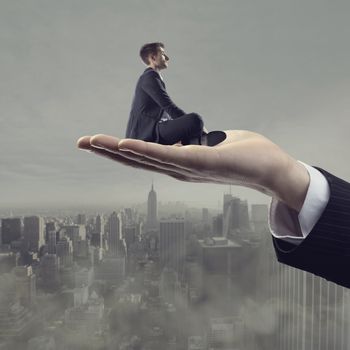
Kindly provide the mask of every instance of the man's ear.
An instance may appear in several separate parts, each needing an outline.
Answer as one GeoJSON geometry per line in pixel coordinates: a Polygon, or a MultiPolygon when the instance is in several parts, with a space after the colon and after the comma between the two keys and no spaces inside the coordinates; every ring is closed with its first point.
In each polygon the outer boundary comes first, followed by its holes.
{"type": "Polygon", "coordinates": [[[154,61],[156,56],[154,54],[150,54],[148,57],[148,59],[149,63],[155,62],[154,61]]]}

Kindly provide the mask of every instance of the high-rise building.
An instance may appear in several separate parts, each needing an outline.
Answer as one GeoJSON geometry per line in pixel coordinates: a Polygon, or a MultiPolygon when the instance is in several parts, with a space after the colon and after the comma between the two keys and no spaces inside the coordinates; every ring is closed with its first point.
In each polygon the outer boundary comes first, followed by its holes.
{"type": "Polygon", "coordinates": [[[69,226],[64,226],[63,228],[67,237],[72,241],[74,255],[75,257],[78,252],[78,246],[80,246],[80,242],[86,240],[86,227],[83,225],[67,225],[69,226]]]}
{"type": "Polygon", "coordinates": [[[234,197],[230,194],[224,194],[223,213],[223,236],[227,237],[235,230],[239,228],[240,208],[240,199],[236,197],[234,197]]]}
{"type": "Polygon", "coordinates": [[[79,225],[86,225],[86,215],[84,214],[78,214],[76,219],[76,223],[79,225]]]}
{"type": "Polygon", "coordinates": [[[44,239],[44,235],[45,227],[43,218],[38,216],[32,216],[30,217],[25,217],[24,220],[24,239],[27,245],[28,245],[28,249],[29,251],[38,252],[41,246],[43,246],[45,242],[44,239]]]}
{"type": "Polygon", "coordinates": [[[123,244],[121,237],[122,231],[122,221],[120,215],[119,215],[115,212],[113,212],[110,216],[108,220],[108,226],[107,224],[108,232],[107,241],[108,245],[108,249],[109,255],[116,257],[121,255],[123,250],[122,244],[123,244]]]}
{"type": "Polygon", "coordinates": [[[101,233],[102,237],[104,234],[104,221],[103,216],[99,215],[97,215],[95,225],[95,231],[101,233]]]}
{"type": "Polygon", "coordinates": [[[255,232],[259,233],[264,232],[268,230],[268,205],[264,204],[252,204],[251,207],[251,216],[252,222],[254,229],[255,232]]]}
{"type": "Polygon", "coordinates": [[[47,243],[49,240],[49,232],[55,231],[56,232],[58,231],[58,227],[56,223],[57,222],[52,221],[51,222],[47,222],[45,226],[46,227],[45,230],[46,231],[45,240],[47,243]]]}
{"type": "Polygon", "coordinates": [[[75,287],[73,291],[74,301],[74,307],[78,307],[83,305],[87,303],[89,295],[89,290],[88,286],[84,285],[77,287],[75,287]]]}
{"type": "Polygon", "coordinates": [[[147,228],[150,229],[156,229],[158,228],[157,215],[157,196],[152,183],[152,187],[150,192],[149,193],[148,197],[147,212],[147,228]]]}
{"type": "Polygon", "coordinates": [[[202,208],[202,221],[204,225],[208,225],[209,223],[209,209],[207,208],[202,208]]]}
{"type": "Polygon", "coordinates": [[[91,234],[91,244],[96,247],[98,247],[102,249],[104,248],[104,243],[105,239],[104,234],[104,221],[102,216],[101,215],[97,215],[95,222],[95,225],[92,233],[91,234]]]}
{"type": "Polygon", "coordinates": [[[80,259],[81,263],[83,260],[87,261],[89,254],[90,241],[88,240],[78,240],[73,247],[73,253],[74,259],[80,259]]]}
{"type": "Polygon", "coordinates": [[[278,301],[277,310],[283,310],[283,314],[279,319],[279,326],[277,330],[277,348],[282,349],[331,349],[344,350],[349,349],[350,343],[348,332],[350,321],[349,315],[350,305],[350,295],[349,290],[336,284],[309,273],[281,264],[275,263],[277,266],[277,275],[272,286],[275,292],[278,301]]]}
{"type": "Polygon", "coordinates": [[[123,214],[124,220],[125,223],[128,224],[134,222],[135,222],[135,213],[133,209],[131,208],[124,208],[123,214]]]}
{"type": "Polygon", "coordinates": [[[75,332],[79,331],[83,331],[89,334],[95,332],[101,331],[102,325],[102,320],[104,313],[104,302],[103,298],[98,297],[96,293],[92,292],[86,303],[77,307],[70,308],[65,310],[65,326],[75,332]]]}
{"type": "Polygon", "coordinates": [[[47,232],[47,237],[48,253],[51,254],[56,254],[56,247],[57,239],[57,235],[56,231],[51,231],[47,232]]]}
{"type": "Polygon", "coordinates": [[[104,250],[101,248],[91,245],[89,248],[89,252],[92,266],[96,267],[99,263],[100,264],[104,257],[104,250]]]}
{"type": "Polygon", "coordinates": [[[19,259],[20,259],[20,255],[21,254],[17,253],[16,254],[10,251],[6,251],[8,252],[1,252],[0,255],[0,275],[4,273],[10,273],[13,268],[18,265],[19,259]]]}
{"type": "Polygon", "coordinates": [[[126,261],[125,257],[105,257],[95,268],[95,279],[104,281],[110,285],[117,285],[123,280],[125,276],[126,266],[126,261]]]}
{"type": "Polygon", "coordinates": [[[13,273],[15,278],[15,290],[16,296],[22,306],[30,306],[35,302],[36,294],[36,277],[33,271],[31,266],[18,266],[13,269],[13,273]]]}
{"type": "Polygon", "coordinates": [[[135,222],[131,223],[130,222],[122,225],[123,245],[125,246],[126,264],[126,269],[128,274],[133,274],[136,270],[136,262],[137,258],[135,254],[137,254],[135,251],[137,245],[139,241],[140,233],[140,223],[135,222]]]}
{"type": "Polygon", "coordinates": [[[248,204],[246,200],[242,200],[229,194],[224,194],[223,215],[223,236],[228,237],[236,239],[235,240],[243,238],[250,230],[250,224],[249,215],[248,204]]]}
{"type": "Polygon", "coordinates": [[[13,241],[19,240],[21,236],[21,219],[19,218],[3,218],[1,221],[1,236],[2,238],[1,243],[4,244],[9,244],[13,241]]]}
{"type": "Polygon", "coordinates": [[[221,236],[222,237],[214,237],[202,240],[198,240],[199,248],[199,262],[202,269],[201,274],[200,287],[198,290],[200,297],[204,297],[217,303],[218,309],[227,303],[227,311],[232,307],[237,307],[237,302],[232,303],[236,296],[235,285],[240,285],[240,279],[243,279],[242,275],[242,270],[239,266],[242,264],[239,259],[246,261],[245,253],[241,245],[226,238],[221,236]],[[220,298],[216,298],[218,289],[220,292],[220,298]]]}
{"type": "Polygon", "coordinates": [[[136,223],[132,223],[134,224],[127,224],[123,226],[123,237],[125,241],[126,247],[128,249],[129,249],[131,245],[137,241],[140,233],[140,228],[138,224],[136,223]]]}
{"type": "Polygon", "coordinates": [[[91,245],[98,248],[103,249],[103,237],[101,233],[102,232],[93,232],[91,235],[91,245]]]}
{"type": "Polygon", "coordinates": [[[63,227],[65,231],[67,236],[72,240],[73,244],[77,241],[86,239],[86,229],[84,225],[69,225],[63,227]]]}
{"type": "Polygon", "coordinates": [[[177,299],[179,299],[179,295],[181,290],[180,288],[181,286],[179,281],[177,272],[173,269],[172,268],[164,267],[162,271],[160,278],[160,297],[161,295],[163,301],[174,305],[176,304],[177,299]]]}
{"type": "Polygon", "coordinates": [[[56,291],[60,282],[59,272],[60,262],[58,257],[54,254],[46,254],[41,258],[40,263],[40,275],[42,283],[42,287],[49,290],[56,291]]]}
{"type": "Polygon", "coordinates": [[[89,287],[92,285],[93,281],[93,268],[82,268],[76,267],[78,268],[74,271],[75,287],[87,286],[89,287]]]}
{"type": "MultiPolygon", "coordinates": [[[[22,306],[18,301],[8,303],[4,303],[2,299],[0,302],[0,341],[8,341],[14,343],[17,339],[21,339],[24,335],[31,331],[33,324],[33,320],[36,321],[35,317],[30,309],[22,306]]],[[[7,346],[6,349],[10,349],[7,346]]]]}
{"type": "Polygon", "coordinates": [[[73,244],[70,238],[68,237],[64,237],[56,243],[56,253],[60,260],[60,265],[63,267],[68,267],[72,266],[73,262],[73,244]]]}
{"type": "Polygon", "coordinates": [[[223,234],[223,214],[219,214],[213,217],[213,236],[222,236],[223,234]]]}
{"type": "Polygon", "coordinates": [[[185,223],[184,219],[170,219],[168,220],[161,220],[160,223],[159,247],[160,251],[160,262],[162,267],[168,267],[173,268],[180,276],[183,272],[185,257],[185,223]]]}
{"type": "Polygon", "coordinates": [[[249,230],[250,226],[248,204],[247,200],[240,200],[239,213],[239,228],[241,231],[245,231],[249,230]]]}

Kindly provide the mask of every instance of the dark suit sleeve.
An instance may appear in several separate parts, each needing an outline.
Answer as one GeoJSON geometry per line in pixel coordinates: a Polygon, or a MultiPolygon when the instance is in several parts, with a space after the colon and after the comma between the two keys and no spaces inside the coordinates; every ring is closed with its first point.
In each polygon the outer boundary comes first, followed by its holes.
{"type": "Polygon", "coordinates": [[[185,114],[185,113],[182,109],[178,108],[175,104],[170,98],[165,88],[164,88],[159,74],[153,71],[151,71],[143,77],[142,88],[153,100],[173,118],[175,119],[185,114]]]}
{"type": "Polygon", "coordinates": [[[350,262],[350,184],[347,182],[329,173],[322,169],[317,168],[326,178],[330,187],[330,199],[322,215],[308,236],[297,246],[291,244],[280,239],[272,238],[278,261],[296,268],[310,272],[345,287],[350,288],[350,274],[349,270],[350,262]]]}

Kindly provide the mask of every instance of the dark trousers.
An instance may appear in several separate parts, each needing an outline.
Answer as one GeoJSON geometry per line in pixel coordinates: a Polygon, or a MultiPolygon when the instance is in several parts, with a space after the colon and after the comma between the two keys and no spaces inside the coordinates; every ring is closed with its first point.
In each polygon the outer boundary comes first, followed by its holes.
{"type": "Polygon", "coordinates": [[[190,142],[190,139],[192,144],[194,139],[198,139],[198,143],[200,143],[200,138],[203,132],[203,122],[202,117],[195,113],[189,113],[191,114],[186,114],[178,118],[158,123],[157,128],[159,139],[159,144],[170,145],[180,142],[184,145],[188,145],[190,142]]]}

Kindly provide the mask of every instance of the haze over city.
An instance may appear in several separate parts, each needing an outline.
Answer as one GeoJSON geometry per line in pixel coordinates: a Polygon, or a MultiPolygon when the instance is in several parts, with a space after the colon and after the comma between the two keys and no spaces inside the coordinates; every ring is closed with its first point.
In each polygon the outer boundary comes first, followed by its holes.
{"type": "Polygon", "coordinates": [[[350,340],[346,331],[348,327],[350,298],[348,289],[309,273],[278,263],[273,250],[268,225],[268,206],[264,204],[251,204],[230,194],[223,195],[223,205],[218,212],[205,208],[192,208],[179,203],[160,204],[153,185],[148,191],[146,206],[126,207],[97,214],[80,213],[41,215],[28,214],[1,218],[0,253],[0,349],[37,350],[210,350],[235,349],[239,350],[298,349],[318,349],[322,347],[346,350],[350,340]]]}

